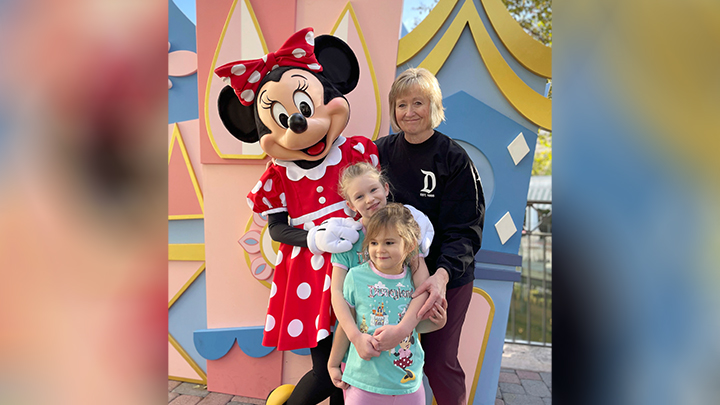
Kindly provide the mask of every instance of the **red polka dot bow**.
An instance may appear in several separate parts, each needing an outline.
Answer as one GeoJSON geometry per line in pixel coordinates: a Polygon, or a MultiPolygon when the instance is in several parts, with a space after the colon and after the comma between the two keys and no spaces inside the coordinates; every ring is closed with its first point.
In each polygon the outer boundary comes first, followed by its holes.
{"type": "Polygon", "coordinates": [[[232,62],[217,68],[214,72],[227,84],[233,88],[241,103],[246,106],[250,106],[254,100],[261,79],[271,71],[281,66],[288,66],[304,68],[319,72],[323,70],[314,55],[314,32],[312,28],[306,28],[292,35],[282,46],[278,51],[269,53],[259,59],[232,62]]]}

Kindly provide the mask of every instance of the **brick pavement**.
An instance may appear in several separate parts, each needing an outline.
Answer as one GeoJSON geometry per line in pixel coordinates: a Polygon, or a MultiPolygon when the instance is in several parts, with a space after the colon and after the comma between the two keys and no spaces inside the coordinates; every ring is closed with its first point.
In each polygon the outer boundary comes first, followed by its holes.
{"type": "Polygon", "coordinates": [[[549,372],[540,372],[505,368],[501,368],[495,405],[542,405],[551,404],[552,400],[552,374],[549,372]]]}
{"type": "MultiPolygon", "coordinates": [[[[552,394],[552,374],[548,372],[542,372],[505,368],[501,368],[496,396],[495,405],[542,405],[551,404],[552,394]]],[[[207,391],[206,386],[191,383],[168,380],[168,405],[264,405],[266,401],[251,398],[211,392],[207,391]]]]}
{"type": "Polygon", "coordinates": [[[264,405],[266,401],[257,399],[207,391],[206,386],[193,383],[183,382],[168,380],[168,404],[177,405],[264,405]]]}

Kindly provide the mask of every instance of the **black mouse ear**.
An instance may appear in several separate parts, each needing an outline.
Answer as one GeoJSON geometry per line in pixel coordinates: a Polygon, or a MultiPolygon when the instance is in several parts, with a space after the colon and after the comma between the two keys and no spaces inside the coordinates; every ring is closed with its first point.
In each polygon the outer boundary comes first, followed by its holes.
{"type": "Polygon", "coordinates": [[[322,75],[326,78],[343,94],[347,94],[355,88],[359,79],[359,65],[356,57],[353,51],[345,42],[338,38],[330,35],[322,35],[315,38],[315,44],[314,53],[319,63],[323,68],[322,75]]]}
{"type": "Polygon", "coordinates": [[[222,89],[218,98],[218,110],[221,120],[228,131],[236,138],[244,142],[250,143],[257,142],[259,139],[255,120],[254,105],[248,106],[242,105],[231,86],[227,86],[222,89]]]}

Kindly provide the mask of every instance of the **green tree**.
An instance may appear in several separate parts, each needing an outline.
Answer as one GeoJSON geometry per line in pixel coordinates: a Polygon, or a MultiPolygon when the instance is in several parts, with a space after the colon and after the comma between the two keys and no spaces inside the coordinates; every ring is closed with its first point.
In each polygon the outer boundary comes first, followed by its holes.
{"type": "Polygon", "coordinates": [[[541,129],[539,131],[532,170],[531,175],[552,175],[552,133],[541,129]]]}
{"type": "Polygon", "coordinates": [[[526,32],[537,40],[548,46],[552,46],[552,15],[551,0],[502,0],[510,13],[526,32]]]}

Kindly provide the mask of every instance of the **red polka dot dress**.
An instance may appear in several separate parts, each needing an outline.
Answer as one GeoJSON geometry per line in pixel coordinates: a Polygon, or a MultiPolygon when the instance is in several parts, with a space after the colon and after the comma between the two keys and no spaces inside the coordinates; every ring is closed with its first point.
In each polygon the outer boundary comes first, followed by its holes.
{"type": "Polygon", "coordinates": [[[413,360],[409,357],[411,356],[411,351],[407,349],[401,349],[397,352],[399,352],[399,358],[396,360],[394,360],[393,364],[400,368],[404,370],[413,364],[413,360]]]}
{"type": "MultiPolygon", "coordinates": [[[[272,282],[262,345],[283,350],[291,350],[316,347],[318,342],[329,335],[336,319],[331,307],[330,290],[332,269],[330,253],[314,255],[307,248],[281,244],[279,250],[272,282]]],[[[248,195],[248,202],[254,211],[265,215],[287,211],[291,226],[307,230],[332,217],[348,217],[353,215],[337,191],[339,176],[343,168],[360,161],[368,161],[377,167],[378,161],[377,150],[373,142],[367,138],[360,136],[346,138],[339,136],[321,165],[308,170],[303,169],[292,162],[278,161],[267,169],[260,180],[248,195]]]]}

